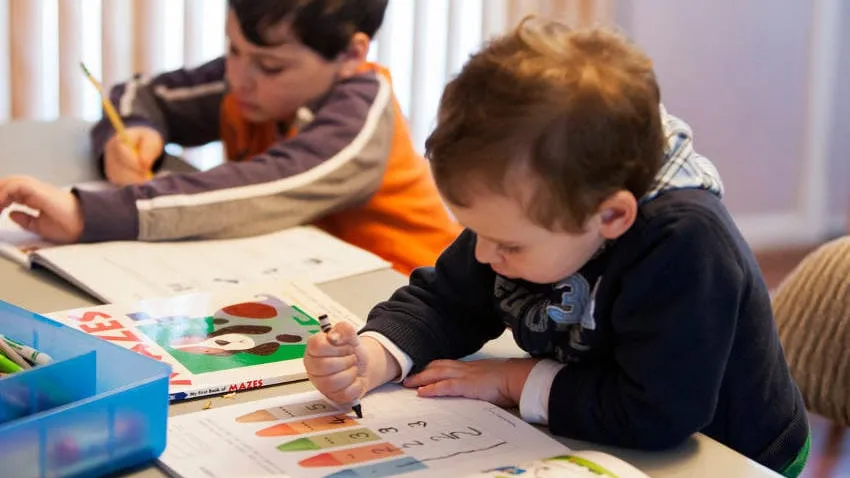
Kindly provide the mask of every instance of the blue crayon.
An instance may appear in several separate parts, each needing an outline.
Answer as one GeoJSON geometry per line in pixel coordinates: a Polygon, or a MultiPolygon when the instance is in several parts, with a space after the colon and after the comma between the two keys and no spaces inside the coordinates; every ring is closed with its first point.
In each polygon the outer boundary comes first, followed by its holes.
{"type": "Polygon", "coordinates": [[[393,476],[405,473],[427,469],[426,465],[417,459],[412,457],[406,457],[359,467],[346,469],[329,475],[325,478],[379,478],[393,476]]]}

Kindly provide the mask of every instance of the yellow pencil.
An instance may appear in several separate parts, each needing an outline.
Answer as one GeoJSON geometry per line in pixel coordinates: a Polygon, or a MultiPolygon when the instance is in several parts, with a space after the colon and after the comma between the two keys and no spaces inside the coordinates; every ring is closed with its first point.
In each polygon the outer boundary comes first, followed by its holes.
{"type": "MultiPolygon", "coordinates": [[[[94,78],[83,62],[79,63],[85,75],[88,79],[95,87],[100,94],[104,110],[110,122],[115,130],[121,142],[137,155],[138,153],[134,144],[132,144],[126,132],[126,129],[112,102],[104,91],[100,82],[94,78]]],[[[149,180],[153,176],[151,172],[147,172],[146,176],[149,180]]]]}

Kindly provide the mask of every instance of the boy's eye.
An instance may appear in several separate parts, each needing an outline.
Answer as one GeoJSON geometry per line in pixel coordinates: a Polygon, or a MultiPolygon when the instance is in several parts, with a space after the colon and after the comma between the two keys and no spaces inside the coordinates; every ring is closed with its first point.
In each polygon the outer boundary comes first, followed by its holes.
{"type": "Polygon", "coordinates": [[[521,246],[511,245],[500,245],[499,248],[503,253],[508,254],[515,254],[521,252],[522,248],[521,246]]]}
{"type": "Polygon", "coordinates": [[[258,63],[258,67],[263,74],[270,75],[275,75],[283,72],[284,68],[283,66],[277,65],[271,66],[273,65],[265,65],[262,63],[258,63]]]}

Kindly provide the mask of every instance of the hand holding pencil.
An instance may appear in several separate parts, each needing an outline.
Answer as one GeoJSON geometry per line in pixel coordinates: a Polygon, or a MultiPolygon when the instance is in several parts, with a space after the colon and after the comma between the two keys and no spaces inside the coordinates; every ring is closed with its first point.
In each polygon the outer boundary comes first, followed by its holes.
{"type": "Polygon", "coordinates": [[[112,183],[118,185],[137,184],[152,179],[151,171],[154,163],[162,154],[164,143],[162,138],[157,131],[148,127],[141,126],[125,128],[126,139],[132,144],[133,148],[128,147],[117,134],[107,141],[104,147],[103,155],[104,159],[104,167],[107,179],[112,183]]]}
{"type": "Polygon", "coordinates": [[[93,84],[100,94],[105,114],[115,130],[115,135],[104,145],[104,165],[107,178],[113,183],[119,185],[134,184],[146,181],[152,178],[151,172],[153,164],[162,153],[164,145],[163,137],[153,128],[142,126],[126,127],[112,102],[100,83],[91,74],[82,62],[81,67],[88,80],[93,84]]]}

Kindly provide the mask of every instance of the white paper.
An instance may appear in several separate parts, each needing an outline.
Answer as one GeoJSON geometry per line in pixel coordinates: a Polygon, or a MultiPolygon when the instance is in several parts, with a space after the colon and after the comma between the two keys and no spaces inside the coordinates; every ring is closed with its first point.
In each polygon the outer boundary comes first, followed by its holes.
{"type": "Polygon", "coordinates": [[[167,447],[160,460],[164,467],[185,478],[250,477],[325,477],[389,476],[402,473],[406,476],[460,476],[500,466],[568,453],[568,448],[505,410],[486,402],[459,398],[421,398],[412,390],[395,385],[387,385],[361,399],[364,417],[357,420],[352,413],[336,410],[316,392],[279,397],[170,417],[168,427],[167,447]]]}
{"type": "Polygon", "coordinates": [[[369,252],[351,245],[313,227],[296,227],[265,235],[236,239],[168,242],[149,242],[125,241],[90,244],[80,244],[41,249],[33,256],[35,260],[106,302],[134,302],[141,299],[230,287],[235,287],[271,280],[297,280],[318,283],[391,267],[388,262],[369,252]]]}
{"type": "Polygon", "coordinates": [[[1,255],[23,266],[29,266],[29,253],[40,248],[53,246],[54,244],[43,239],[39,236],[23,229],[8,216],[13,211],[23,211],[32,214],[36,212],[18,204],[13,204],[0,213],[0,255],[1,255]]]}

